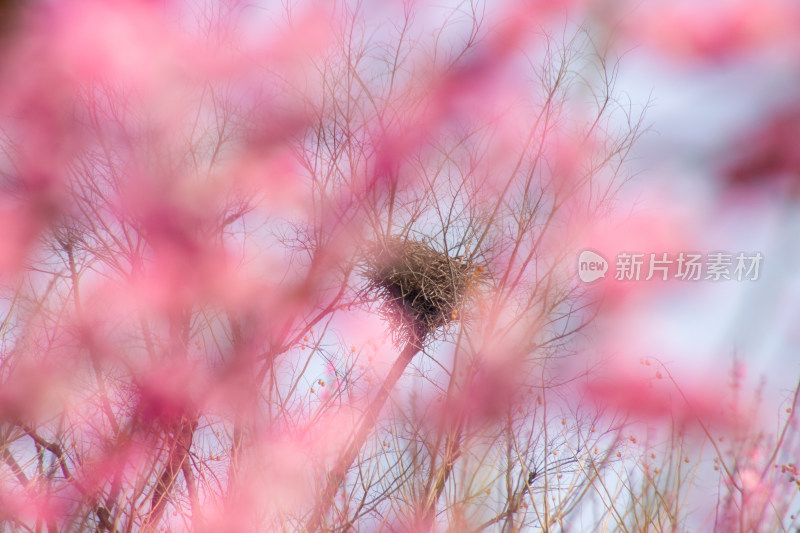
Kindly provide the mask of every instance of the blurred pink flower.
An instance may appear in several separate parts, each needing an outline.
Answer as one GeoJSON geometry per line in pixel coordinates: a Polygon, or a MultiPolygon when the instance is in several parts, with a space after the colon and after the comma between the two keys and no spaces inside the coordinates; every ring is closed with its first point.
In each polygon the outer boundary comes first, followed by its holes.
{"type": "Polygon", "coordinates": [[[748,421],[734,419],[726,408],[731,392],[724,387],[725,376],[721,375],[718,383],[706,376],[702,382],[674,381],[657,362],[643,366],[631,359],[612,360],[604,369],[593,372],[586,384],[586,391],[599,409],[610,409],[629,418],[631,422],[662,423],[681,429],[696,429],[700,427],[712,427],[720,431],[731,431],[748,421]]]}
{"type": "Polygon", "coordinates": [[[747,0],[708,0],[700,3],[689,0],[667,1],[656,0],[642,4],[628,25],[628,29],[635,41],[648,43],[663,52],[683,61],[695,59],[710,60],[727,60],[738,55],[770,47],[797,49],[800,26],[800,6],[790,0],[769,0],[758,2],[747,0]]]}
{"type": "Polygon", "coordinates": [[[196,364],[187,360],[183,360],[181,355],[174,355],[159,364],[151,363],[146,365],[137,373],[138,395],[136,409],[136,415],[138,419],[148,423],[154,422],[168,428],[172,428],[180,424],[192,424],[204,405],[211,389],[206,372],[196,364]]]}
{"type": "Polygon", "coordinates": [[[726,184],[735,190],[741,188],[757,188],[776,193],[787,192],[795,197],[800,193],[800,156],[796,147],[797,138],[800,134],[800,107],[794,104],[777,110],[752,127],[747,129],[739,138],[735,139],[728,156],[722,161],[722,176],[726,184]]]}

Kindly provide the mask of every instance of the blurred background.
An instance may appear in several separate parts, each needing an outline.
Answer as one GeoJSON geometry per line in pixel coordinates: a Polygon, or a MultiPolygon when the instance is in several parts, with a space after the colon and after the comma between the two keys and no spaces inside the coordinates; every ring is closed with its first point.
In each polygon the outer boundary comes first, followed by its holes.
{"type": "Polygon", "coordinates": [[[655,350],[664,361],[673,361],[688,374],[727,371],[735,358],[751,387],[766,379],[769,402],[782,402],[798,381],[800,362],[796,356],[798,305],[798,210],[799,146],[798,85],[800,74],[796,7],[787,2],[712,2],[696,5],[653,1],[630,7],[629,34],[616,43],[615,51],[620,55],[618,88],[629,95],[633,105],[649,102],[645,121],[649,128],[634,147],[630,161],[635,176],[622,192],[620,200],[633,210],[660,218],[682,235],[685,252],[761,253],[764,257],[759,281],[693,282],[674,284],[654,297],[631,301],[624,327],[642,333],[632,336],[643,352],[655,350]]]}

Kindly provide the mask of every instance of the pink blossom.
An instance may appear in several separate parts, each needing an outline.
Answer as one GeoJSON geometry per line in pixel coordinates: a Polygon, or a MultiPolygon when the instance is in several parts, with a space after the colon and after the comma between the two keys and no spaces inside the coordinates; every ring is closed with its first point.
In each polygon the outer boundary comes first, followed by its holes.
{"type": "Polygon", "coordinates": [[[696,58],[708,60],[720,60],[729,59],[738,54],[769,47],[797,47],[797,30],[800,25],[800,12],[794,2],[783,0],[771,0],[757,4],[746,0],[713,0],[700,4],[684,0],[676,2],[649,2],[634,16],[629,27],[635,38],[651,44],[680,60],[690,60],[696,58]]]}

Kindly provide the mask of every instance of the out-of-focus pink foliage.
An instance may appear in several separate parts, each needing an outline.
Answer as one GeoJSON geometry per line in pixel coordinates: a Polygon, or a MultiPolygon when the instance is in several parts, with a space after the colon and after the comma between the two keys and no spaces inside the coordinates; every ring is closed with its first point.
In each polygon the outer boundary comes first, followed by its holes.
{"type": "Polygon", "coordinates": [[[800,156],[796,147],[796,141],[800,132],[800,109],[794,106],[777,109],[734,141],[731,153],[722,163],[726,168],[721,169],[722,177],[728,185],[735,188],[752,187],[779,192],[786,192],[793,196],[797,194],[798,181],[800,181],[800,156]]]}
{"type": "Polygon", "coordinates": [[[609,409],[616,413],[622,413],[634,423],[641,422],[650,424],[667,423],[673,424],[682,431],[687,430],[697,431],[705,425],[727,433],[731,431],[741,422],[729,408],[732,397],[731,391],[725,387],[724,376],[719,376],[716,382],[707,378],[701,382],[685,380],[678,383],[660,363],[653,363],[648,359],[643,359],[641,364],[632,358],[624,358],[620,361],[614,361],[589,379],[586,390],[601,409],[609,409]]]}
{"type": "MultiPolygon", "coordinates": [[[[564,243],[590,242],[607,256],[623,250],[674,252],[688,240],[670,217],[626,220],[621,231],[587,208],[605,184],[585,179],[592,157],[604,151],[602,127],[579,131],[591,117],[572,109],[551,124],[549,101],[563,96],[556,90],[531,103],[517,62],[549,20],[582,3],[566,0],[509,3],[494,28],[453,59],[408,55],[424,67],[390,72],[392,91],[363,75],[381,69],[369,57],[329,59],[349,46],[333,29],[354,14],[347,9],[306,9],[272,32],[259,12],[237,3],[65,1],[26,5],[0,59],[0,277],[22,296],[11,300],[1,367],[0,425],[14,427],[14,444],[0,443],[5,465],[18,479],[0,477],[0,514],[19,521],[111,529],[103,513],[129,517],[129,530],[166,524],[206,531],[242,531],[265,520],[298,529],[331,465],[353,444],[369,401],[384,392],[384,378],[398,357],[381,320],[360,314],[364,296],[354,289],[363,239],[385,214],[374,207],[387,196],[398,195],[396,216],[424,225],[451,215],[405,212],[406,193],[435,196],[422,171],[437,166],[462,177],[447,194],[474,187],[468,230],[495,225],[500,237],[479,235],[477,247],[495,247],[485,261],[495,290],[477,295],[463,322],[491,332],[459,347],[460,366],[442,403],[438,371],[449,372],[433,352],[416,357],[409,403],[423,399],[422,425],[462,428],[505,423],[511,413],[542,405],[547,375],[530,355],[562,342],[559,319],[574,312],[572,266],[565,268],[564,243]],[[484,153],[467,153],[473,136],[487,135],[484,153]],[[517,222],[521,232],[512,243],[504,233],[517,222]],[[459,137],[450,153],[436,143],[459,137]],[[57,498],[38,485],[52,479],[57,498]]],[[[794,6],[773,0],[759,13],[743,2],[701,8],[697,19],[681,5],[648,7],[632,33],[680,56],[716,57],[790,37],[800,26],[794,6]]],[[[596,403],[651,421],[729,425],[722,391],[672,383],[664,375],[639,375],[621,367],[590,381],[586,390],[596,403]]],[[[732,170],[732,181],[746,181],[755,174],[789,172],[800,166],[787,141],[796,125],[789,119],[766,127],[753,157],[732,170]]],[[[335,496],[359,485],[377,463],[401,457],[388,437],[335,496]]],[[[598,284],[613,312],[625,306],[632,288],[609,280],[598,284]]],[[[745,470],[740,482],[755,493],[761,480],[745,470]]],[[[529,465],[508,467],[524,478],[529,465]]]]}
{"type": "Polygon", "coordinates": [[[176,356],[176,360],[169,360],[163,365],[154,364],[148,365],[137,378],[140,383],[139,402],[136,408],[136,418],[146,424],[155,423],[167,425],[177,424],[188,417],[194,417],[203,406],[203,400],[209,389],[209,384],[201,368],[187,362],[183,363],[176,356]]]}
{"type": "Polygon", "coordinates": [[[34,487],[22,494],[16,493],[6,489],[0,484],[0,512],[7,516],[11,516],[33,521],[37,520],[55,521],[67,515],[68,509],[64,502],[52,498],[47,492],[45,487],[40,488],[34,487]]]}
{"type": "Polygon", "coordinates": [[[654,0],[649,2],[644,2],[631,18],[628,30],[636,42],[649,44],[680,61],[690,62],[694,60],[715,61],[729,60],[735,57],[766,49],[790,47],[797,50],[800,24],[800,8],[792,0],[771,0],[760,2],[745,0],[711,0],[700,3],[685,0],[673,1],[654,0]]]}
{"type": "Polygon", "coordinates": [[[51,415],[54,410],[62,406],[68,399],[69,366],[65,367],[42,367],[27,361],[21,361],[15,371],[15,380],[6,382],[0,391],[0,419],[7,420],[36,420],[42,417],[51,415]]]}

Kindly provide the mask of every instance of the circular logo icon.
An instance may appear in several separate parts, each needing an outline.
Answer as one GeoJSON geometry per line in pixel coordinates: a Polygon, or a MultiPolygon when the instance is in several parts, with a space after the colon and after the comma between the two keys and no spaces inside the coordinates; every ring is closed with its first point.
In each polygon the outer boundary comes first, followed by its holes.
{"type": "Polygon", "coordinates": [[[592,282],[604,277],[608,269],[608,263],[604,257],[597,253],[590,250],[583,250],[579,256],[578,261],[578,274],[581,281],[586,282],[592,282]]]}

